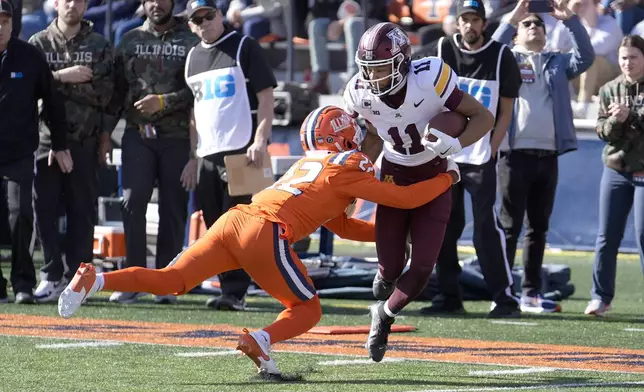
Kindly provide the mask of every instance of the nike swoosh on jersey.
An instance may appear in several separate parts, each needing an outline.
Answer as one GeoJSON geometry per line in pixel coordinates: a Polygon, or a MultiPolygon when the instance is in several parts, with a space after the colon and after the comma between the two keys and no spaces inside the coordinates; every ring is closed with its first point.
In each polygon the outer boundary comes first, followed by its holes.
{"type": "Polygon", "coordinates": [[[423,98],[420,102],[416,103],[414,103],[414,107],[417,108],[424,100],[423,98]]]}

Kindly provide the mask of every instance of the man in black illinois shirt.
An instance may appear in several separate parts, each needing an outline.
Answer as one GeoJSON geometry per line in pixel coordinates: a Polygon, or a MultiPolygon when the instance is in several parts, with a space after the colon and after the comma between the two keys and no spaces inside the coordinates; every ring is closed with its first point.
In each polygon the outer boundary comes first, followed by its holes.
{"type": "MultiPolygon", "coordinates": [[[[52,132],[52,152],[49,159],[49,165],[55,160],[63,172],[70,172],[73,166],[71,157],[66,147],[66,121],[62,101],[56,97],[52,84],[53,76],[44,56],[37,48],[12,36],[12,20],[13,12],[11,4],[5,0],[0,0],[0,112],[2,116],[0,123],[0,180],[7,181],[7,195],[9,210],[9,222],[11,233],[11,280],[16,303],[34,303],[33,290],[36,284],[36,279],[32,256],[35,239],[32,202],[32,191],[34,172],[35,152],[38,146],[39,134],[38,121],[38,100],[42,98],[43,108],[43,116],[52,132]]],[[[7,283],[0,271],[0,303],[8,301],[6,287],[7,283]]]]}

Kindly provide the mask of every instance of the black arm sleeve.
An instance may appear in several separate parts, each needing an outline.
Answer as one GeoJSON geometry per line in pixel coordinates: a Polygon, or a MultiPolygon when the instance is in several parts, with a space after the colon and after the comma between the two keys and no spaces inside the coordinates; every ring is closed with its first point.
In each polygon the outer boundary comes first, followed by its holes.
{"type": "Polygon", "coordinates": [[[34,56],[34,63],[39,68],[40,78],[38,98],[42,99],[43,107],[43,117],[51,132],[52,151],[61,151],[66,149],[66,137],[68,132],[66,115],[62,97],[57,92],[55,87],[52,73],[44,56],[35,46],[33,50],[34,56]]]}
{"type": "Polygon", "coordinates": [[[260,45],[252,38],[249,37],[244,40],[243,44],[241,60],[241,66],[245,76],[247,77],[252,88],[256,93],[268,88],[275,88],[277,85],[276,79],[273,72],[266,59],[265,53],[260,45]]]}
{"type": "Polygon", "coordinates": [[[520,71],[516,60],[510,49],[504,46],[501,61],[501,66],[500,73],[501,77],[500,84],[500,96],[508,98],[517,98],[519,95],[519,91],[522,81],[520,71]]]}

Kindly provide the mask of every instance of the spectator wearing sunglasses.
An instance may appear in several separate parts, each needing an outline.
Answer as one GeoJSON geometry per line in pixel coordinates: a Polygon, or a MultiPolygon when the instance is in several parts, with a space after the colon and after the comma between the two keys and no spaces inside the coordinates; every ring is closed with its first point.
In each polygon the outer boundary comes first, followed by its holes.
{"type": "MultiPolygon", "coordinates": [[[[224,24],[224,15],[213,0],[189,0],[186,8],[190,27],[202,41],[189,52],[185,70],[185,77],[194,97],[194,109],[191,116],[191,138],[193,154],[199,157],[199,166],[196,192],[197,206],[201,209],[206,226],[211,227],[219,217],[237,204],[251,204],[251,195],[231,196],[228,192],[227,176],[223,158],[228,155],[246,154],[249,164],[261,167],[265,158],[273,120],[273,89],[276,85],[276,79],[260,45],[252,38],[239,33],[231,26],[224,24]]],[[[212,309],[240,311],[245,309],[245,296],[251,280],[244,270],[235,270],[219,275],[222,295],[208,299],[206,305],[212,309]]]]}
{"type": "MultiPolygon", "coordinates": [[[[191,93],[185,83],[183,75],[188,52],[199,40],[189,29],[185,20],[173,16],[173,0],[141,0],[146,18],[143,25],[126,33],[116,48],[114,69],[115,77],[114,93],[107,110],[115,116],[106,128],[112,131],[122,114],[127,123],[122,138],[123,201],[122,210],[127,255],[125,267],[145,267],[147,252],[146,213],[154,188],[158,182],[159,200],[159,223],[155,265],[158,269],[167,266],[183,248],[187,216],[188,190],[192,189],[196,180],[196,162],[190,154],[189,119],[192,104],[191,93]]],[[[110,302],[129,303],[136,301],[143,293],[114,292],[110,298],[110,302]]],[[[154,298],[157,303],[174,303],[177,299],[172,296],[154,298]]]]}
{"type": "Polygon", "coordinates": [[[500,219],[506,236],[506,250],[509,262],[514,263],[517,243],[526,213],[528,218],[523,255],[524,277],[522,284],[521,308],[522,312],[543,313],[560,311],[561,307],[555,302],[544,299],[541,295],[541,270],[550,216],[553,208],[558,175],[558,155],[577,149],[568,82],[584,72],[592,65],[595,55],[590,39],[580,20],[565,4],[565,0],[554,0],[551,15],[562,22],[572,36],[573,48],[569,53],[545,51],[546,33],[543,18],[528,11],[529,0],[520,0],[510,16],[508,23],[501,23],[493,38],[508,45],[513,39],[515,45],[512,50],[520,68],[522,83],[514,107],[513,116],[506,141],[502,146],[498,172],[502,198],[500,219]]]}

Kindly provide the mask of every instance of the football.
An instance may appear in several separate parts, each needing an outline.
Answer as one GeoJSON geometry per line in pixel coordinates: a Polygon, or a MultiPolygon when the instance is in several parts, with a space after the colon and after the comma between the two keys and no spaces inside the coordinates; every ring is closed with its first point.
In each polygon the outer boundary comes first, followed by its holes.
{"type": "MultiPolygon", "coordinates": [[[[438,114],[429,121],[428,128],[433,128],[453,137],[457,137],[461,135],[468,123],[468,119],[464,116],[454,111],[446,111],[438,114]]],[[[428,133],[425,138],[432,142],[438,141],[435,136],[428,133]]]]}

